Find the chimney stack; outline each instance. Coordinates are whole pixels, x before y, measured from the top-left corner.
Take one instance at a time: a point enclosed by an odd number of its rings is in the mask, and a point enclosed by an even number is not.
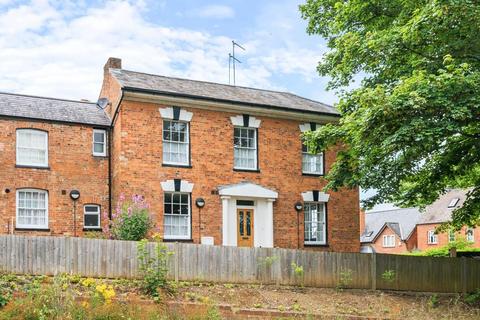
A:
[[[117,69],[121,69],[122,67],[122,63],[120,58],[109,57],[107,61],[104,66],[104,72],[109,72],[107,71],[111,68]]]

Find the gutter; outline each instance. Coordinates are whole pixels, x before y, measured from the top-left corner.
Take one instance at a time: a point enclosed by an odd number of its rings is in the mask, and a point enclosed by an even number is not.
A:
[[[163,96],[165,95],[179,98],[183,98],[206,101],[212,101],[212,102],[228,104],[232,105],[247,106],[273,110],[277,110],[287,112],[307,114],[312,114],[332,117],[337,118],[341,118],[340,114],[336,114],[325,112],[318,111],[320,112],[306,110],[302,110],[292,109],[270,105],[265,104],[253,103],[248,103],[232,100],[213,98],[195,95],[176,93],[158,90],[136,88],[134,87],[122,87],[122,98],[123,96],[123,91],[135,93],[140,93]]]

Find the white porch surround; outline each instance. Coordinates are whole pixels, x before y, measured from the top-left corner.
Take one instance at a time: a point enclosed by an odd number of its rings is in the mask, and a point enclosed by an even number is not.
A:
[[[254,208],[253,237],[254,247],[273,247],[273,203],[278,197],[278,193],[274,191],[252,183],[244,182],[237,184],[219,187],[219,194],[222,200],[222,241],[223,245],[232,246],[237,246],[237,208]],[[249,200],[254,202],[252,206],[245,206],[241,205],[237,206],[237,200]]]

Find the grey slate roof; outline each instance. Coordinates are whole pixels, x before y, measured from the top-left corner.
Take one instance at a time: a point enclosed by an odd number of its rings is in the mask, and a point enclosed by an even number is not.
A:
[[[381,211],[369,212],[365,213],[365,229],[360,238],[361,243],[369,243],[373,241],[383,229],[386,226],[390,227],[402,240],[406,240],[414,229],[422,214],[417,208],[400,208],[398,209]]]
[[[66,100],[51,98],[32,96],[0,92],[0,116],[4,116],[26,118],[41,120],[45,120],[104,126],[109,126],[111,122],[105,111],[99,108],[96,103],[76,101]]]
[[[270,107],[294,111],[327,114],[334,116],[339,116],[339,112],[333,107],[316,101],[301,97],[291,93],[266,90],[208,82],[169,77],[111,68],[110,72],[119,82],[124,90],[133,89],[149,91],[178,96],[197,98],[210,99],[225,102],[230,102],[254,106]]]
[[[451,215],[453,210],[462,206],[466,198],[466,195],[469,190],[467,189],[452,189],[447,192],[439,197],[435,202],[430,205],[426,207],[425,212],[419,222],[419,224],[441,223],[446,222],[451,220]],[[458,198],[459,200],[454,208],[448,208],[449,203],[453,198]]]

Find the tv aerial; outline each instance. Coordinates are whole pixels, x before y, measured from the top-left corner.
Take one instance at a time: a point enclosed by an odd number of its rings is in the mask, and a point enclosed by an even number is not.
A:
[[[233,85],[235,86],[236,84],[236,63],[243,63],[238,59],[236,58],[235,53],[235,47],[237,47],[245,51],[245,48],[244,48],[239,44],[232,40],[232,51],[233,52],[229,53],[229,84],[231,84],[231,79],[233,78]],[[231,76],[232,72],[230,71],[233,70],[233,77]]]

